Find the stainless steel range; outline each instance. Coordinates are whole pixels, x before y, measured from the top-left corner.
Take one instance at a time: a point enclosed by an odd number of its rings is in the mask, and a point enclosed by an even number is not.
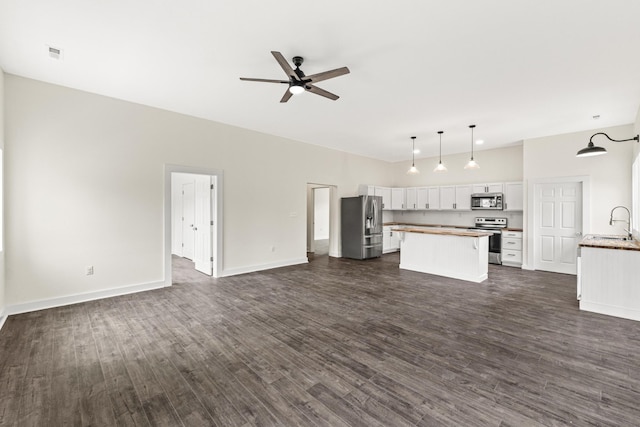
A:
[[[474,222],[475,226],[470,229],[487,231],[493,233],[489,238],[489,263],[496,264],[502,264],[501,259],[501,240],[502,229],[507,228],[507,218],[485,217],[476,217]]]

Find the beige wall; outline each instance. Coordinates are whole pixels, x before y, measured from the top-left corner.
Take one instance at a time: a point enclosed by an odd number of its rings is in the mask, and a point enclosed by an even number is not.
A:
[[[533,266],[530,235],[527,225],[533,213],[529,195],[532,183],[556,178],[579,177],[587,177],[590,199],[583,215],[585,220],[583,226],[584,234],[594,233],[599,234],[623,234],[622,225],[609,226],[609,215],[612,208],[618,205],[631,206],[631,171],[633,143],[609,143],[603,136],[593,142],[597,145],[603,146],[608,150],[608,155],[583,158],[576,158],[576,152],[587,145],[591,136],[598,132],[605,132],[614,139],[627,139],[634,129],[632,125],[613,127],[525,140],[523,155],[523,169],[525,193],[525,201],[524,222],[525,226],[524,245],[525,266]]]
[[[417,175],[407,175],[406,172],[411,165],[411,161],[399,162],[395,163],[391,166],[394,178],[393,186],[402,187],[425,186],[435,185],[433,186],[456,184],[483,183],[521,181],[523,177],[523,149],[522,144],[512,147],[474,152],[474,158],[480,166],[480,170],[465,170],[464,167],[470,158],[470,153],[463,154],[447,155],[442,157],[443,164],[447,167],[448,171],[444,173],[436,173],[432,172],[439,162],[439,157],[433,157],[422,159],[416,159],[415,164],[421,173]]]
[[[300,262],[306,259],[306,214],[307,182],[336,185],[339,197],[357,194],[358,183],[391,180],[387,163],[306,144],[15,76],[7,74],[5,83],[6,111],[6,160],[7,168],[6,303],[12,305],[163,281],[163,244],[164,164],[216,169],[224,172],[223,271],[239,271],[265,266]],[[84,276],[87,265],[95,266],[95,276]]]

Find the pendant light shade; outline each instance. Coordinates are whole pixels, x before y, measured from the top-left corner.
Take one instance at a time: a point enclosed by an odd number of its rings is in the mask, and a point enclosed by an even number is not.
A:
[[[446,172],[447,168],[442,164],[442,137],[443,131],[438,131],[440,141],[439,156],[439,163],[435,169],[434,168],[434,172]]]
[[[582,149],[577,152],[576,157],[587,157],[601,155],[608,153],[606,149],[602,147],[595,146],[592,140],[595,136],[599,135],[603,135],[611,141],[615,142],[619,142],[634,141],[639,142],[640,138],[638,135],[630,139],[618,140],[613,139],[603,132],[599,132],[591,136],[590,140],[587,147]]]
[[[419,170],[415,167],[415,141],[416,137],[412,135],[411,140],[412,138],[412,165],[408,171],[407,170],[407,174],[413,175],[420,174]]]
[[[468,125],[471,130],[471,157],[469,162],[465,165],[464,169],[475,170],[480,168],[479,164],[474,160],[473,151],[474,140],[473,139],[473,132],[476,125]]]

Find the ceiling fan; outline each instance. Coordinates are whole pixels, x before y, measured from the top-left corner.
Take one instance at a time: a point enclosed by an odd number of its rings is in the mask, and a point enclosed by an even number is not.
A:
[[[294,56],[292,60],[296,68],[292,68],[281,53],[276,51],[270,51],[289,78],[288,80],[277,80],[240,77],[240,80],[247,81],[265,82],[286,84],[290,85],[280,101],[282,103],[286,102],[290,99],[292,95],[301,93],[306,91],[323,96],[332,100],[336,100],[340,97],[314,85],[314,83],[350,73],[349,69],[345,67],[340,68],[307,76],[299,68],[302,64],[304,60],[301,56]]]

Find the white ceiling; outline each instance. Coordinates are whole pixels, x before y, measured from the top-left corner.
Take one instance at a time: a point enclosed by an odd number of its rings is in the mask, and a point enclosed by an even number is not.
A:
[[[144,0],[0,0],[0,67],[10,73],[362,155],[394,162],[410,159],[411,135],[417,136],[418,158],[438,155],[438,130],[443,130],[443,154],[469,151],[471,141],[468,124],[476,124],[475,137],[487,141],[479,150],[518,144],[524,139],[634,122],[640,102],[640,0],[429,0],[359,1],[327,0],[315,4],[286,0],[275,1],[255,0],[229,1],[203,0],[160,1]],[[239,81],[239,77],[282,79],[286,77],[269,51],[280,51],[288,59],[298,54],[306,59],[302,68],[307,75],[348,65],[351,73],[317,85],[342,97],[335,102],[307,92],[293,98],[286,104],[278,103],[287,86]],[[48,57],[48,45],[63,49],[63,60],[57,61]]]

